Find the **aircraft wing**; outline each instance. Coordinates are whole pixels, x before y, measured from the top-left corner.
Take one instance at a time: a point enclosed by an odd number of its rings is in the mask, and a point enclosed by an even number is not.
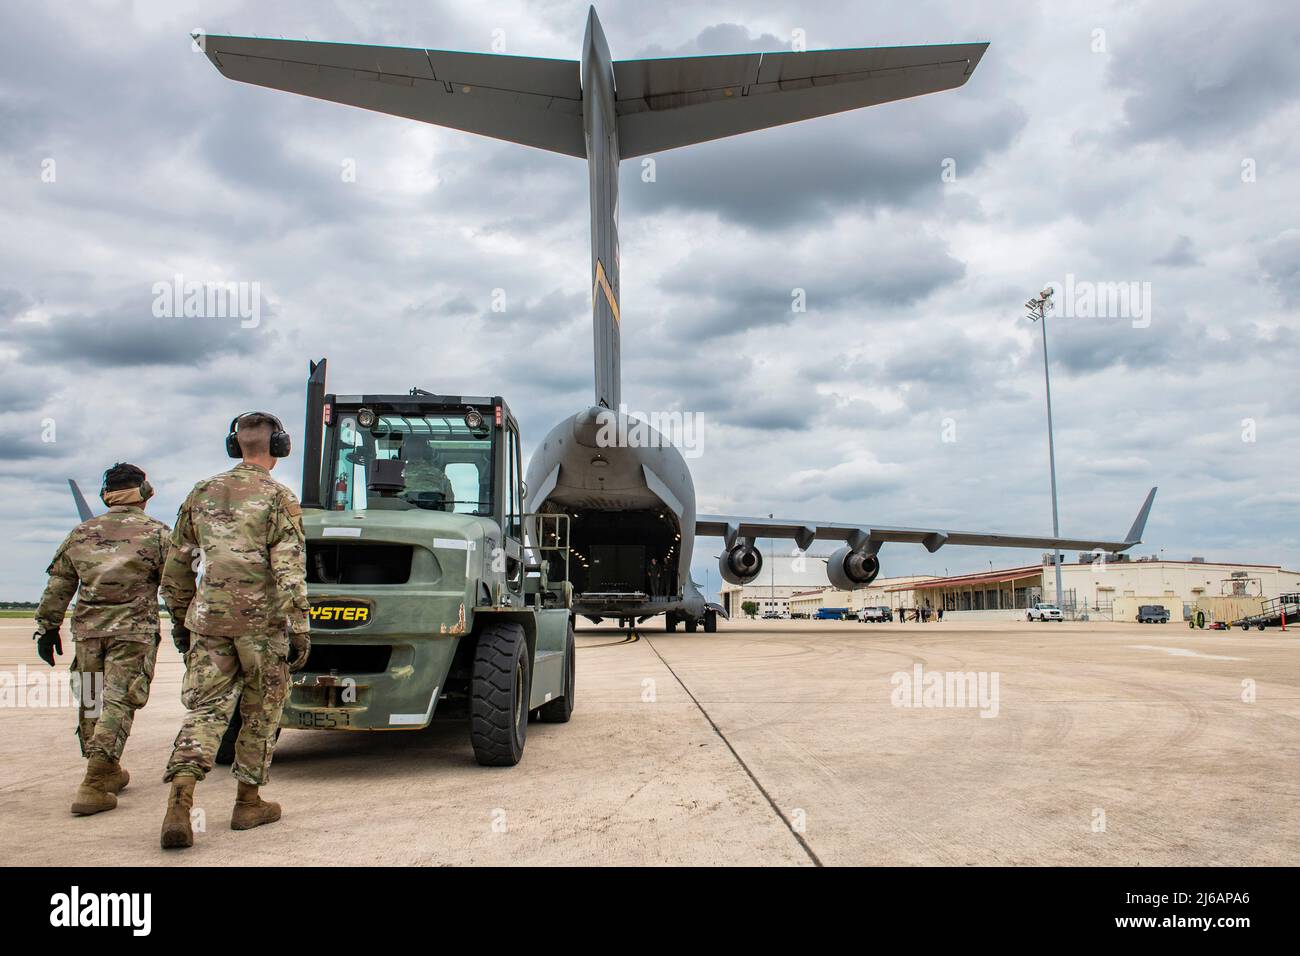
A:
[[[843,524],[779,519],[705,515],[696,517],[695,532],[696,536],[724,538],[729,548],[738,541],[769,537],[794,540],[801,550],[807,550],[815,540],[843,541],[853,549],[875,553],[884,542],[919,543],[932,553],[946,544],[1035,549],[1122,552],[1140,543],[1157,490],[1153,486],[1126,536],[1121,540],[1107,540],[1095,538],[1057,538],[1048,536],[891,527],[872,524]]]
[[[76,504],[80,520],[84,522],[94,516],[92,511],[86,501],[75,480],[69,478],[68,483]]]
[[[585,158],[580,71],[578,61],[366,45],[195,34],[195,39],[218,70],[230,79],[322,99]]]
[[[620,158],[627,158],[840,112],[959,87],[969,78],[989,44],[985,43],[956,44],[630,60],[614,62]]]

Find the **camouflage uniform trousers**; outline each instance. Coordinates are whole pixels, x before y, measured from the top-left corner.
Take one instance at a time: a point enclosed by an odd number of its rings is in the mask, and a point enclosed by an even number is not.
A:
[[[288,692],[288,641],[283,632],[262,633],[232,637],[193,633],[186,657],[186,671],[182,686],[182,701],[189,711],[176,740],[164,777],[168,781],[178,774],[192,775],[201,781],[212,768],[216,752],[237,706],[243,722],[237,738],[233,775],[242,782],[259,786],[268,782],[277,731]]]
[[[86,709],[84,696],[79,704],[77,733],[82,753],[85,758],[100,757],[112,761],[119,761],[131,731],[135,711],[145,706],[148,700],[155,667],[158,644],[157,640],[129,641],[108,637],[76,639],[72,671],[79,675],[83,685],[102,674],[102,700],[90,701],[99,713],[95,716]]]

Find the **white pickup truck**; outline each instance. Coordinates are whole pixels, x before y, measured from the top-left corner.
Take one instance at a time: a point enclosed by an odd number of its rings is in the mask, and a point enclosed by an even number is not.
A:
[[[858,610],[857,614],[857,618],[860,623],[873,623],[888,622],[892,620],[893,613],[891,608],[880,606],[867,606]]]
[[[1056,604],[1038,603],[1027,610],[1027,620],[1032,622],[1035,621],[1064,621],[1063,611]]]

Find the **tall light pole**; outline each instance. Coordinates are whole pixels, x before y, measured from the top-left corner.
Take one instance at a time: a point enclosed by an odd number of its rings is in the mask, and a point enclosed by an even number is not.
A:
[[[1050,385],[1050,371],[1047,338],[1046,318],[1051,309],[1052,288],[1048,288],[1042,291],[1038,297],[1029,299],[1025,304],[1030,320],[1039,323],[1042,332],[1049,449],[1049,462],[1053,525],[1053,537],[1060,538],[1055,463],[1053,426]],[[1058,606],[1064,609],[1061,563],[1061,553],[1058,548],[1054,553],[1056,596]]]
[[[774,539],[769,537],[769,552],[772,557],[770,571],[770,590],[769,601],[773,613],[776,613],[775,588],[774,580],[775,574],[775,561],[776,555]],[[769,519],[773,519],[773,514],[769,513]]]

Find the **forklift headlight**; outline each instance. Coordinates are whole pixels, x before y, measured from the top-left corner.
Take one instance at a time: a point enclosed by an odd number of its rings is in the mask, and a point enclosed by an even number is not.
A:
[[[377,419],[375,413],[370,408],[361,408],[357,414],[357,419],[360,426],[367,429],[372,428],[375,424]]]

